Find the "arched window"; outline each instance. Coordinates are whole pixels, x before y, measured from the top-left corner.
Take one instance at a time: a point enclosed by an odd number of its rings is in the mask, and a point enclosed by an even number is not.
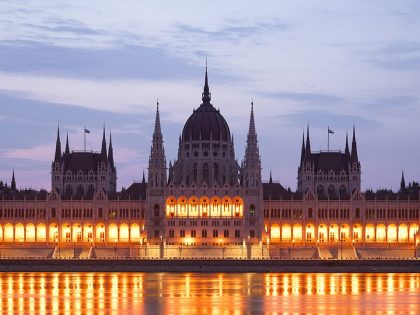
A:
[[[219,181],[219,167],[218,163],[214,163],[214,181],[218,183]]]
[[[98,209],[98,217],[101,218],[102,218],[103,214],[103,211],[101,207]]]
[[[196,184],[197,182],[197,163],[194,163],[193,168],[193,179]]]
[[[155,217],[159,217],[160,215],[160,206],[157,204],[155,204],[154,207],[154,215]]]
[[[72,195],[73,191],[71,186],[69,185],[67,185],[66,188],[66,194],[71,195]]]
[[[317,192],[318,196],[322,196],[324,193],[324,187],[322,185],[318,185],[317,190]]]
[[[56,216],[56,209],[54,208],[52,208],[51,213],[51,217],[55,218]]]
[[[250,217],[254,217],[255,215],[255,205],[253,204],[251,204],[249,208],[249,213]]]
[[[78,185],[77,188],[77,194],[79,194],[83,195],[84,192],[83,187],[82,185]]]
[[[203,168],[203,181],[205,181],[208,185],[209,181],[209,168],[207,163],[204,163]]]
[[[332,185],[330,185],[328,189],[328,193],[330,197],[336,196],[335,195],[335,187]]]
[[[340,188],[340,195],[342,196],[346,195],[346,189],[345,185],[341,185]]]

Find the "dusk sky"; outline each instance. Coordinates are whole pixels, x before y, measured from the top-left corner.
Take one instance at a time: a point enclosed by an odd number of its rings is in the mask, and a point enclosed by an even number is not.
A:
[[[83,150],[83,126],[91,130],[87,137],[87,149],[99,151],[104,123],[108,136],[111,129],[118,176],[118,188],[127,187],[135,180],[139,180],[147,166],[157,99],[159,99],[167,162],[176,157],[179,136],[188,117],[201,102],[206,56],[208,60],[210,87],[213,105],[219,109],[227,121],[234,136],[236,156],[239,162],[243,159],[250,107],[253,99],[264,180],[268,180],[270,169],[274,180],[295,190],[303,128],[310,124],[312,150],[327,150],[327,126],[336,132],[330,136],[330,150],[344,150],[346,130],[350,135],[354,123],[362,169],[362,188],[398,188],[402,169],[407,182],[420,179],[420,1],[414,1],[231,1],[66,1],[3,1],[0,7],[0,179],[9,183],[14,168],[18,187],[50,188],[50,168],[54,154],[57,126],[59,121],[63,148],[68,130],[71,150]]]

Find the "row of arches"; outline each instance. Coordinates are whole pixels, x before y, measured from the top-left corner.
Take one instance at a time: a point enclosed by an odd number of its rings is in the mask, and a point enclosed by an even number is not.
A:
[[[36,225],[31,223],[25,225],[21,223],[13,225],[9,223],[4,225],[0,225],[0,241],[3,242],[91,242],[134,242],[138,243],[142,238],[141,234],[144,228],[136,223],[129,224],[123,223],[118,225],[113,223],[107,226],[101,223],[95,225],[87,223],[85,224],[72,224],[66,223],[58,225],[54,223],[49,225],[41,223]]]
[[[271,243],[280,242],[289,242],[293,241],[300,242],[341,242],[394,242],[405,243],[414,241],[419,230],[419,225],[414,223],[410,225],[404,224],[397,225],[393,224],[386,226],[383,224],[374,225],[369,223],[364,227],[358,223],[352,226],[345,224],[337,225],[339,224],[321,224],[317,226],[310,224],[304,227],[298,223],[291,225],[286,223],[280,226],[279,224],[273,224],[269,227],[264,227],[270,236]]]
[[[211,198],[205,197],[200,198],[192,197],[188,199],[184,197],[174,198],[176,197],[168,197],[166,204],[166,216],[169,217],[243,217],[243,208],[244,204],[242,198],[238,197],[231,198],[227,197],[222,198],[216,197]]]

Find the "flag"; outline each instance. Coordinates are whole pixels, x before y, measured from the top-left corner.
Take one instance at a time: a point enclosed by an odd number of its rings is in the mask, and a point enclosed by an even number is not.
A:
[[[90,133],[90,130],[89,130],[85,128],[84,129],[85,134],[86,133]]]
[[[334,131],[332,130],[328,127],[328,133],[330,134],[334,134]]]

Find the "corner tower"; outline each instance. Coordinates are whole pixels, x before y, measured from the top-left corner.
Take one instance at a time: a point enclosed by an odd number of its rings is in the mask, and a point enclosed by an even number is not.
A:
[[[152,143],[149,160],[148,173],[148,184],[147,195],[148,207],[147,224],[146,229],[149,236],[149,241],[153,244],[160,244],[163,249],[164,243],[164,220],[165,190],[167,185],[166,160],[163,142],[163,137],[161,129],[159,106],[159,102],[157,102],[155,120],[154,130],[152,138]]]

